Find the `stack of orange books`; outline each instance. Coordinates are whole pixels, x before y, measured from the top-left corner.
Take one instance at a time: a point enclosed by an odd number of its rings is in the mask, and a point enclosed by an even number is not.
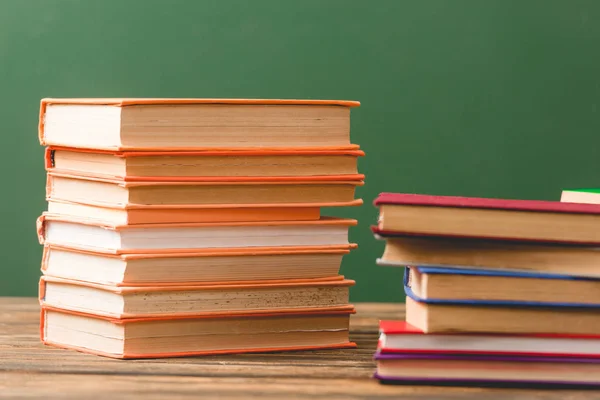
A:
[[[357,173],[357,159],[365,154],[350,141],[350,111],[358,102],[319,100],[178,99],[42,99],[39,130],[41,144],[46,147],[47,191],[48,208],[38,220],[37,231],[44,248],[39,296],[42,308],[41,337],[45,344],[116,358],[146,358],[209,354],[354,347],[348,336],[349,319],[355,308],[349,303],[349,287],[355,283],[338,274],[343,256],[357,246],[348,241],[348,231],[357,221],[323,216],[320,208],[363,204],[355,195],[355,188],[363,184],[364,176]]]

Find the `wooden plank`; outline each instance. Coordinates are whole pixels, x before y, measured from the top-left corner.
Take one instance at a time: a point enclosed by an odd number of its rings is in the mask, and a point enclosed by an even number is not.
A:
[[[517,400],[544,399],[560,399],[567,395],[563,392],[519,390],[490,390],[474,388],[452,388],[407,386],[403,387],[381,385],[374,380],[336,379],[322,379],[225,377],[218,378],[170,376],[127,376],[121,375],[111,376],[108,385],[106,376],[100,375],[56,374],[29,374],[13,373],[0,375],[0,389],[12,388],[11,395],[29,398],[60,399],[69,398],[89,398],[90,393],[102,398],[116,396],[120,399],[156,399],[189,397],[231,399],[281,399],[285,398],[304,399],[326,398],[330,400],[377,399],[461,399],[465,398],[488,399],[513,399]],[[580,391],[568,393],[569,400],[590,399],[591,391]],[[4,382],[10,382],[8,386],[4,386]]]

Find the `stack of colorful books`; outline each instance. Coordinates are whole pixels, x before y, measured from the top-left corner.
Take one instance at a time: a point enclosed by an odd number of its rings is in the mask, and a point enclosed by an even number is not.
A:
[[[48,210],[38,219],[38,235],[44,247],[39,295],[42,308],[41,335],[46,344],[117,358],[163,357],[207,354],[354,347],[348,336],[349,317],[355,310],[349,302],[349,287],[355,283],[338,274],[343,257],[357,246],[348,241],[348,231],[357,221],[320,215],[322,207],[358,206],[363,202],[355,197],[355,188],[363,184],[364,176],[357,173],[357,159],[365,154],[350,139],[350,111],[358,102],[314,100],[179,99],[43,99],[41,104],[39,132],[41,144],[46,147],[47,191]]]
[[[381,265],[405,267],[406,318],[399,321],[381,321],[376,376],[382,383],[418,383],[456,385],[600,385],[600,205],[550,201],[512,200],[382,193],[374,203],[380,208],[379,224],[373,228],[375,235],[386,242],[384,254],[377,262]]]

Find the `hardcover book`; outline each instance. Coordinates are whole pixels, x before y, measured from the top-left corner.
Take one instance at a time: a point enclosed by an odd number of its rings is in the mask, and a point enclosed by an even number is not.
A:
[[[600,204],[600,189],[594,188],[589,188],[585,189],[575,189],[563,190],[561,194],[561,202],[576,203],[596,204]]]
[[[44,214],[37,221],[38,236],[40,243],[77,249],[116,254],[162,253],[169,252],[196,252],[200,249],[305,246],[349,246],[348,233],[349,227],[357,224],[356,220],[328,217],[324,217],[315,221],[272,221],[209,223],[179,223],[124,225],[101,224],[94,220],[70,218],[58,215]]]
[[[65,174],[113,179],[120,179],[126,181],[143,181],[204,180],[208,178],[227,177],[285,177],[336,176],[356,176],[358,172],[357,166],[358,158],[364,156],[364,152],[360,150],[328,149],[300,150],[225,150],[203,151],[111,151],[58,147],[46,147],[45,159],[47,171]]]
[[[550,242],[584,244],[600,244],[600,205],[567,203],[551,201],[515,200],[405,194],[382,193],[375,201],[375,205],[380,207],[379,223],[373,232],[382,237],[391,237],[404,235],[479,238],[543,242]]]
[[[562,358],[474,355],[416,354],[412,353],[404,354],[384,354],[378,353],[375,357],[378,365],[375,377],[386,383],[394,383],[438,385],[464,385],[477,386],[481,385],[520,386],[530,385],[535,386],[560,385],[571,386],[595,386],[600,385],[600,359],[586,358]]]
[[[329,278],[339,274],[343,256],[358,246],[351,244],[346,246],[299,246],[207,249],[194,251],[151,253],[108,254],[104,252],[79,250],[71,248],[51,245],[44,246],[41,269],[44,275],[111,286],[142,286],[200,284],[219,282],[241,283],[260,280],[268,281],[279,280],[305,280]]]
[[[39,141],[44,146],[59,146],[109,150],[205,150],[262,148],[277,149],[347,148],[354,149],[358,146],[350,145],[350,109],[359,106],[359,102],[351,101],[323,100],[257,99],[126,98],[109,98],[69,99],[46,98],[41,100],[39,122]]]
[[[511,305],[516,307],[525,306],[556,307],[600,307],[600,279],[568,276],[569,275],[516,272],[512,271],[491,271],[472,269],[462,269],[427,267],[411,267],[405,269],[404,284],[405,292],[412,298],[418,301],[433,304],[442,304]]]
[[[113,358],[130,359],[176,357],[303,350],[353,348],[357,345],[349,340],[349,318],[355,309],[346,307],[337,309],[331,308],[324,310],[290,310],[267,313],[223,314],[156,317],[142,317],[123,319],[107,317],[44,306],[41,313],[40,334],[42,342],[47,345]]]
[[[502,334],[492,333],[459,333],[455,332],[426,334],[421,330],[405,321],[395,320],[381,320],[379,329],[380,333],[379,348],[380,353],[414,353],[437,354],[456,354],[507,355],[545,357],[589,357],[600,358],[600,335],[564,335],[549,333]]]
[[[431,266],[457,269],[467,269],[490,270],[554,274],[595,277],[600,278],[600,246],[592,246],[572,244],[540,243],[500,240],[483,240],[475,238],[459,238],[424,236],[413,236],[383,237],[376,235],[380,239],[385,239],[385,249],[381,258],[377,260],[378,265],[393,266]]]
[[[42,305],[67,310],[115,318],[156,317],[233,313],[241,315],[247,313],[266,313],[275,311],[301,309],[316,310],[345,307],[352,308],[348,303],[349,287],[354,285],[354,281],[345,279],[342,276],[304,281],[302,280],[259,281],[240,283],[225,282],[195,285],[169,285],[118,287],[71,280],[47,276],[43,276],[40,281],[39,300]]]

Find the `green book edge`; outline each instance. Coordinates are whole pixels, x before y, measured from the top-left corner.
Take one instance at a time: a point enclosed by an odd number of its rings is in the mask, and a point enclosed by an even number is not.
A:
[[[600,194],[600,188],[586,188],[582,189],[568,189],[562,190],[565,192],[584,192],[589,193]]]

